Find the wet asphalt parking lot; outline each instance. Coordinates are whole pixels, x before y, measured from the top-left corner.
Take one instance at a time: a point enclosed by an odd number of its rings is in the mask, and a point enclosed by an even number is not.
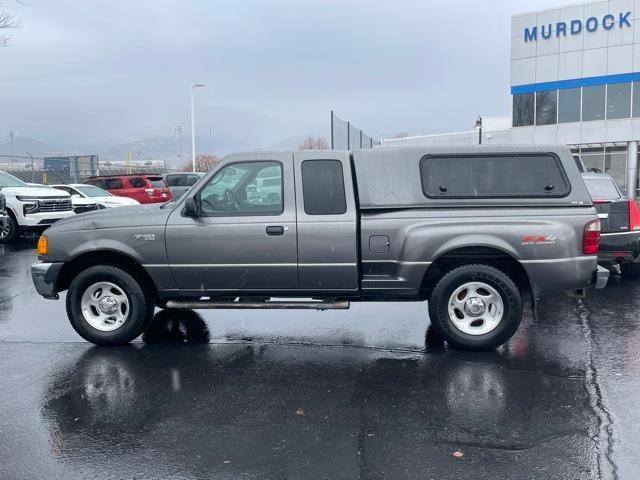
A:
[[[605,290],[591,293],[585,301],[557,295],[540,299],[535,316],[527,305],[522,326],[510,343],[495,352],[476,353],[451,351],[429,332],[425,303],[355,304],[349,312],[263,311],[157,312],[155,322],[145,336],[126,348],[100,348],[81,341],[67,321],[63,302],[40,299],[30,282],[29,267],[36,259],[33,241],[0,248],[0,479],[172,478],[253,479],[638,479],[640,473],[640,282],[613,278]]]

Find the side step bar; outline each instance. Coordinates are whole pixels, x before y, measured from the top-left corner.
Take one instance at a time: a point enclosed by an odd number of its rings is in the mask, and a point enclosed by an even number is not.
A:
[[[326,310],[349,309],[350,305],[350,301],[342,301],[273,301],[251,302],[236,301],[230,302],[200,301],[167,301],[166,308],[183,309],[285,309],[301,309]]]

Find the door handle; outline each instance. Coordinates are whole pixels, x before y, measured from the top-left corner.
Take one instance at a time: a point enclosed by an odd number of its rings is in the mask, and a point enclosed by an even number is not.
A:
[[[279,236],[284,234],[284,227],[282,226],[267,226],[266,229],[266,234],[270,236]]]

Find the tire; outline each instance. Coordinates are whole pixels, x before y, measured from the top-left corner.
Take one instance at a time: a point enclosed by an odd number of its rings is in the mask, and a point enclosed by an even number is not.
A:
[[[16,221],[11,214],[7,215],[8,220],[7,224],[0,227],[0,244],[8,244],[13,242],[19,235],[20,229]]]
[[[636,278],[640,277],[640,263],[624,263],[620,265],[621,275],[626,278]]]
[[[108,346],[125,345],[140,335],[150,320],[153,312],[153,303],[146,294],[140,282],[131,275],[118,267],[107,265],[99,265],[88,268],[78,275],[70,284],[66,298],[67,315],[73,327],[80,336],[91,343]]]
[[[434,329],[451,347],[466,350],[491,350],[507,342],[518,329],[522,316],[522,301],[519,290],[511,279],[503,272],[493,267],[479,264],[470,264],[453,269],[444,275],[435,286],[428,303],[430,319]]]

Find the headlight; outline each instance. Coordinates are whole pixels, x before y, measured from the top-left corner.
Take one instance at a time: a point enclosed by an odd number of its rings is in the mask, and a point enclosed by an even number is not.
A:
[[[26,202],[30,202],[23,205],[23,214],[26,215],[28,214],[37,212],[39,208],[39,202],[35,200],[24,201]]]
[[[25,203],[23,206],[23,216],[28,214],[37,212],[39,208],[39,203],[37,197],[27,196],[16,196],[16,199],[21,202]]]

